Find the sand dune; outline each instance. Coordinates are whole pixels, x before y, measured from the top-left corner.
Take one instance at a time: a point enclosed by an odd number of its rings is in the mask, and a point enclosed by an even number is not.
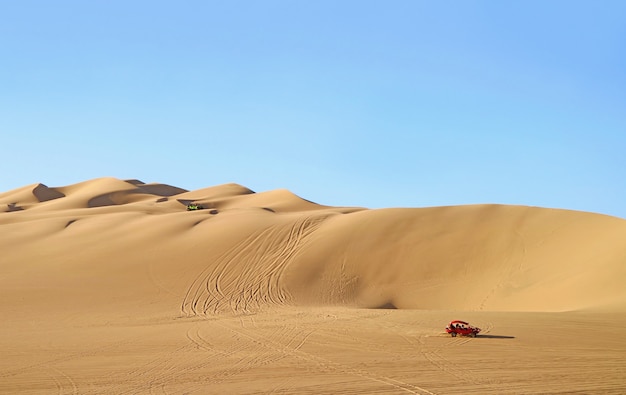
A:
[[[523,206],[487,205],[369,210],[364,208],[321,206],[283,189],[256,193],[236,183],[189,191],[169,185],[102,178],[62,187],[34,184],[0,194],[0,306],[4,319],[0,344],[7,354],[0,364],[0,393],[304,393],[371,392],[436,394],[455,393],[540,393],[561,392],[622,393],[626,388],[626,342],[615,336],[626,334],[626,220],[591,213]],[[502,364],[488,358],[491,352],[513,364],[507,349],[527,361],[547,356],[542,336],[551,339],[550,347],[585,362],[611,361],[612,370],[596,364],[593,378],[580,379],[575,367],[561,366],[556,356],[541,368],[520,368],[497,372],[457,366],[450,361],[460,349],[475,353],[475,362],[496,370]],[[487,329],[483,342],[444,338],[441,331],[447,320],[471,316]],[[567,343],[554,333],[573,330],[606,332],[606,339],[591,339],[578,351],[567,350]],[[200,204],[206,210],[186,211],[188,203]],[[544,379],[530,380],[524,374],[539,374]],[[548,383],[550,373],[561,380]]]
[[[39,203],[60,198],[65,196],[64,194],[53,188],[49,188],[43,184],[36,184],[27,186],[5,193],[0,194],[0,201],[6,202],[7,207],[7,211],[16,211],[23,210],[24,206],[28,207]]]

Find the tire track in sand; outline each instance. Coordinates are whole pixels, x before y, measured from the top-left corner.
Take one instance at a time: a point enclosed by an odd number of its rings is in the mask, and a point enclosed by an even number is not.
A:
[[[294,258],[300,247],[314,232],[329,215],[300,217],[293,222],[273,225],[252,234],[226,251],[196,277],[188,289],[181,305],[181,313],[186,316],[194,316],[229,312],[238,314],[255,312],[265,305],[283,305],[289,303],[291,296],[282,285],[283,274]]]
[[[399,335],[408,343],[416,347],[419,351],[432,366],[438,370],[468,384],[485,388],[493,389],[493,383],[489,380],[480,377],[469,367],[452,360],[443,355],[450,352],[444,352],[454,347],[455,351],[459,347],[472,341],[476,341],[476,339],[471,337],[451,337],[442,344],[438,345],[427,344],[426,339],[429,335],[423,336],[411,337],[401,334]],[[492,327],[492,323],[488,323],[483,331],[484,334],[489,333]],[[445,338],[450,337],[446,333]]]
[[[338,373],[360,377],[364,379],[377,382],[393,388],[398,391],[421,395],[437,395],[434,393],[424,388],[363,369],[347,365],[316,355],[312,354],[301,349],[313,331],[307,333],[301,336],[295,347],[291,341],[287,342],[282,339],[261,336],[254,331],[250,331],[243,328],[238,328],[225,322],[216,322],[216,324],[235,333],[262,348],[267,349],[287,357],[295,358],[303,361],[307,364],[315,366],[322,371],[333,371]]]

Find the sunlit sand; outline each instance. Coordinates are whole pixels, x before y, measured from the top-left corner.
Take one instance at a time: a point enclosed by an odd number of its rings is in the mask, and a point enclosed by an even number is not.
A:
[[[63,187],[34,184],[0,194],[0,308],[3,320],[0,331],[0,393],[13,394],[239,394],[402,393],[425,394],[626,393],[626,220],[592,213],[521,206],[483,205],[368,210],[364,208],[321,206],[283,190],[256,193],[233,183],[191,191],[167,185],[103,178]],[[447,336],[445,326],[453,319],[465,320],[483,329],[476,338]],[[201,209],[187,211],[191,203]]]

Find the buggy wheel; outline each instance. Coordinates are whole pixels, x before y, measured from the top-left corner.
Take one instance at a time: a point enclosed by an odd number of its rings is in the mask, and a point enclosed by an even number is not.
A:
[[[474,338],[476,337],[476,333],[473,332],[469,335]]]
[[[451,332],[451,336],[454,337],[458,336],[457,335],[457,333],[453,332]]]

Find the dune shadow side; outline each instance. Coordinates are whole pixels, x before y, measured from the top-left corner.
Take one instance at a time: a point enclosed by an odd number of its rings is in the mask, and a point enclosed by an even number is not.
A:
[[[373,309],[397,309],[397,308],[392,302],[388,302],[384,304],[376,307]]]
[[[7,209],[6,212],[10,212],[19,211],[25,210],[22,207],[18,206],[17,207],[17,202],[15,203],[11,203],[7,205]]]
[[[60,192],[53,188],[50,188],[45,185],[40,183],[32,191],[33,195],[37,198],[39,202],[44,202],[61,198],[65,197],[66,195]]]
[[[483,335],[479,334],[475,337],[477,338],[481,338],[500,339],[515,339],[515,336],[496,335],[485,334]]]

